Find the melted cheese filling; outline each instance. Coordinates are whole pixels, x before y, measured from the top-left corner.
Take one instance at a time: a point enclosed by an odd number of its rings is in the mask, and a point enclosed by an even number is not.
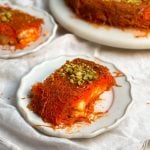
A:
[[[19,33],[18,38],[19,39],[21,44],[26,45],[26,44],[34,42],[40,35],[40,31],[35,28],[29,28],[31,29],[27,29]]]
[[[85,112],[86,104],[84,100],[81,100],[78,104],[74,111],[74,113],[73,113],[75,117],[84,116],[85,114]]]

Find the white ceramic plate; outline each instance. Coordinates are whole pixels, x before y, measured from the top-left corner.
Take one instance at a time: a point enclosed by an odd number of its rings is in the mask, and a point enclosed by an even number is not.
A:
[[[133,30],[128,31],[124,31],[120,29],[112,27],[98,26],[95,27],[95,26],[81,19],[79,19],[65,3],[64,0],[50,0],[49,2],[49,6],[51,10],[52,13],[58,22],[66,29],[83,38],[96,43],[110,46],[115,47],[122,48],[139,50],[144,49],[149,49],[150,47],[150,37],[136,38],[134,34],[135,31]]]
[[[112,73],[117,71],[116,67],[113,65],[99,60],[95,58],[92,58],[84,56],[61,56],[56,58],[55,58],[38,65],[29,72],[26,76],[22,78],[20,86],[17,93],[17,97],[18,107],[21,113],[28,122],[37,129],[43,133],[48,135],[51,136],[63,137],[68,138],[90,138],[109,130],[115,127],[125,118],[126,114],[132,103],[132,99],[130,93],[130,85],[125,76],[120,77],[116,78],[117,82],[117,84],[121,85],[121,87],[114,87],[109,91],[105,92],[101,97],[103,99],[102,102],[98,101],[95,106],[95,110],[104,111],[109,110],[107,115],[98,119],[90,124],[83,123],[79,123],[75,125],[70,129],[71,128],[59,129],[55,129],[45,126],[50,126],[51,124],[43,122],[41,118],[27,108],[27,106],[30,102],[30,98],[29,100],[28,96],[31,89],[32,85],[38,82],[41,82],[48,76],[68,60],[71,60],[75,58],[82,58],[94,61],[97,63],[99,63],[108,67]],[[38,125],[42,125],[43,126],[38,126]]]
[[[22,56],[36,51],[40,49],[47,44],[52,40],[56,33],[57,27],[57,25],[54,20],[52,16],[50,16],[47,12],[37,8],[33,7],[25,6],[13,5],[7,2],[0,2],[0,5],[7,5],[14,9],[17,9],[30,14],[39,18],[42,18],[44,20],[44,24],[42,26],[42,32],[41,36],[38,40],[21,50],[12,51],[10,50],[2,50],[2,48],[0,48],[0,58],[12,58]],[[49,34],[44,34],[47,33]]]

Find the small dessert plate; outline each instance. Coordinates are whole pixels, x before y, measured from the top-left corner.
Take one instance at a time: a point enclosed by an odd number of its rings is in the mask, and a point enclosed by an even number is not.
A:
[[[10,3],[6,2],[0,2],[0,6],[7,6],[13,9],[16,9],[22,11],[38,18],[39,18],[43,19],[44,23],[42,26],[42,32],[40,38],[36,41],[32,43],[23,49],[21,49],[11,50],[11,48],[7,46],[4,46],[0,45],[0,58],[13,58],[18,57],[31,53],[35,52],[39,50],[42,50],[42,47],[49,43],[54,37],[56,33],[57,27],[57,25],[54,20],[52,16],[45,11],[38,8],[28,6],[24,6],[14,5]]]
[[[102,117],[97,118],[97,119],[89,124],[83,122],[81,123],[77,123],[70,127],[54,129],[52,125],[50,123],[46,123],[37,115],[28,108],[28,105],[30,102],[29,94],[33,85],[38,82],[42,82],[43,80],[66,62],[66,60],[71,60],[77,58],[81,58],[93,61],[97,63],[101,64],[109,68],[110,72],[113,74],[119,70],[114,66],[115,65],[100,60],[94,57],[80,56],[62,56],[58,57],[42,63],[34,67],[27,75],[22,78],[20,86],[17,93],[17,98],[18,108],[20,111],[22,115],[29,124],[34,127],[41,132],[47,135],[52,136],[68,138],[90,138],[112,129],[116,127],[125,117],[128,111],[132,104],[131,89],[129,82],[127,80],[126,76],[124,76],[116,77],[116,81],[119,86],[115,86],[110,90],[105,92],[100,96],[101,100],[98,100],[95,104],[95,110],[100,112],[104,112],[108,111],[108,113]]]

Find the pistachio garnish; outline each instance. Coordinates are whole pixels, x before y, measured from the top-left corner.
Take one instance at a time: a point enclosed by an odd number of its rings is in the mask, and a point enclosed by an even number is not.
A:
[[[12,17],[12,13],[8,11],[0,13],[0,19],[2,22],[6,22],[10,21],[11,17]]]
[[[77,84],[79,86],[89,82],[96,79],[97,77],[97,72],[92,68],[86,64],[82,63],[83,64],[76,64],[72,62],[69,62],[69,61],[59,70],[59,74],[62,76],[66,76],[65,75],[69,78],[70,83],[75,84]]]

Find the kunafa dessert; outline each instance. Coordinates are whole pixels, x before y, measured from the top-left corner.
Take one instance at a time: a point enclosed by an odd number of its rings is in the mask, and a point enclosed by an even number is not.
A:
[[[13,9],[7,6],[0,6],[0,45],[4,46],[13,47],[17,50],[18,49],[22,49],[29,45],[30,44],[36,41],[41,35],[42,28],[42,24],[44,23],[43,19],[38,18],[24,12],[16,9]]]
[[[53,73],[44,80],[43,83],[37,83],[34,85],[32,87],[30,95],[31,102],[28,106],[30,110],[34,112],[42,118],[44,122],[48,122],[55,126],[64,125],[69,126],[79,122],[86,122],[91,123],[90,115],[94,113],[94,105],[96,101],[102,93],[108,90],[116,84],[114,78],[110,73],[108,68],[104,66],[91,61],[79,58],[77,58],[71,61],[68,61]]]
[[[149,30],[150,28],[150,1],[148,0],[65,0],[68,6],[74,11],[77,16],[83,19],[93,23],[99,24],[112,26],[120,28],[134,28],[144,30]]]

